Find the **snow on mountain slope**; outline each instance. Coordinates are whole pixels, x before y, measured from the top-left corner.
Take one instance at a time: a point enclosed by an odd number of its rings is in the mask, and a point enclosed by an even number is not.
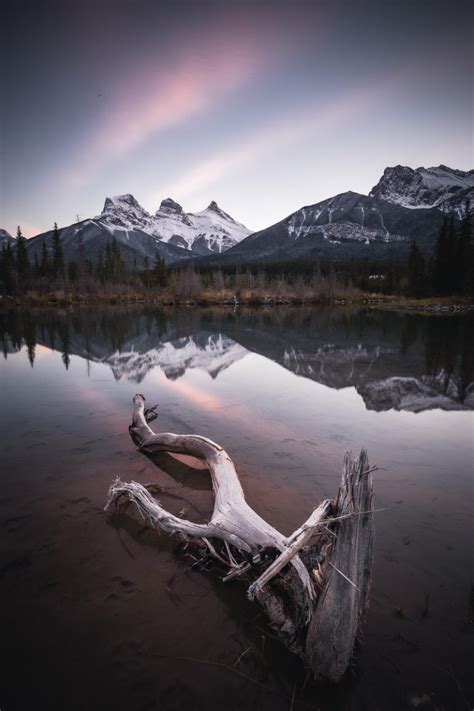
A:
[[[377,185],[369,193],[370,197],[377,198],[408,208],[414,209],[435,207],[445,212],[455,212],[459,218],[464,215],[466,201],[471,200],[471,209],[474,209],[474,170],[464,171],[453,169],[443,165],[437,167],[412,169],[405,166],[398,166],[386,168],[382,177]]]
[[[451,213],[457,218],[464,217],[467,204],[474,212],[474,171],[455,170],[442,165],[432,168],[412,168],[400,166],[387,168],[379,182],[367,196],[349,191],[312,205],[305,206],[274,225],[251,235],[221,255],[211,256],[201,262],[209,266],[261,263],[282,263],[323,260],[332,261],[359,260],[369,258],[377,261],[406,259],[413,238],[426,255],[432,254],[444,217],[443,213]]]
[[[131,230],[139,228],[144,230],[152,225],[150,214],[145,210],[131,194],[126,194],[110,198],[107,197],[101,214],[94,219],[115,228]]]
[[[146,257],[152,265],[157,253],[169,264],[189,260],[190,252],[173,244],[164,242],[148,233],[141,227],[126,227],[124,217],[121,225],[114,225],[109,222],[88,219],[60,229],[61,243],[66,261],[79,260],[81,244],[88,259],[95,263],[104,254],[108,243],[115,239],[121,251],[121,255],[126,263],[139,269],[143,268]],[[36,257],[41,260],[41,252],[44,241],[48,253],[52,254],[53,249],[52,240],[52,231],[48,231],[32,238],[27,241],[27,248],[31,263]]]
[[[4,229],[0,229],[0,249],[8,244],[12,246],[17,243],[16,242],[16,238],[13,237],[8,231]]]
[[[239,242],[251,234],[251,231],[242,224],[236,221],[219,207],[215,201],[211,201],[208,207],[203,211],[188,215],[197,231],[197,235],[195,239],[195,244],[205,245],[210,251],[220,253],[225,251]]]
[[[94,219],[100,223],[115,230],[140,230],[158,239],[201,255],[208,254],[212,252],[221,253],[233,246],[249,235],[251,231],[222,210],[213,200],[204,211],[196,213],[185,213],[181,205],[169,198],[162,201],[154,216],[147,212],[132,195],[126,194],[106,199],[102,213]]]
[[[310,261],[325,260],[329,261],[360,260],[368,257],[375,260],[405,259],[411,242],[415,236],[419,245],[426,253],[431,253],[443,221],[443,213],[435,208],[414,211],[382,199],[367,196],[349,191],[319,203],[303,207],[277,224],[253,234],[221,255],[210,256],[199,262],[211,266],[259,263],[287,263],[297,261]]]

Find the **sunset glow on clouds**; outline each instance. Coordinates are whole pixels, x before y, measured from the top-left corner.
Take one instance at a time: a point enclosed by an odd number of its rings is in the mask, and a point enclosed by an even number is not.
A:
[[[274,150],[275,146],[283,147],[307,141],[319,133],[364,109],[370,108],[375,100],[381,99],[386,89],[384,86],[373,89],[359,89],[348,95],[344,95],[325,106],[314,106],[306,107],[281,120],[274,121],[260,129],[257,133],[226,151],[220,151],[193,168],[174,183],[165,186],[155,197],[156,202],[160,195],[175,195],[177,199],[184,200],[195,193],[215,184],[222,177],[257,163]]]
[[[111,108],[105,119],[93,131],[85,146],[81,150],[80,162],[70,177],[75,183],[87,182],[90,171],[97,170],[102,162],[118,159],[151,136],[155,136],[165,129],[197,118],[249,82],[273,60],[277,59],[274,52],[249,38],[237,38],[229,43],[229,38],[215,40],[212,35],[200,37],[197,46],[187,46],[174,58],[163,65],[149,58],[138,74],[126,78],[116,90],[111,102]]]
[[[455,10],[436,0],[381,5],[372,0],[364,4],[269,0],[230,2],[215,0],[173,3],[162,1],[139,3],[66,0],[69,12],[56,12],[31,0],[22,0],[21,14],[8,0],[3,45],[4,83],[2,213],[0,225],[14,233],[19,223],[27,236],[50,228],[55,220],[61,226],[98,213],[106,196],[131,192],[153,212],[165,196],[186,202],[185,210],[200,210],[214,198],[239,221],[259,230],[302,206],[349,188],[367,193],[387,165],[448,165],[468,170],[471,166],[470,64],[463,48],[468,47],[469,3],[459,0]]]

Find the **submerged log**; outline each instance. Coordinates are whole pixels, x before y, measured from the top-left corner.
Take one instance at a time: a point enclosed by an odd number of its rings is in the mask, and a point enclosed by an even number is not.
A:
[[[257,601],[265,611],[270,625],[287,648],[299,655],[317,679],[336,682],[342,678],[350,663],[355,642],[359,638],[369,595],[373,546],[373,497],[371,472],[365,450],[356,460],[346,453],[340,488],[336,499],[322,501],[303,525],[287,537],[265,521],[248,505],[232,460],[218,444],[202,436],[154,432],[147,423],[156,417],[155,408],[146,411],[143,396],[138,394],[132,399],[134,403],[130,435],[140,451],[147,454],[161,451],[190,455],[204,461],[210,472],[214,494],[214,509],[209,523],[197,524],[175,516],[163,508],[148,488],[135,482],[125,483],[118,479],[111,485],[105,509],[109,511],[125,500],[133,504],[143,519],[152,527],[202,545],[223,571],[223,581],[238,580],[246,585],[249,599]]]

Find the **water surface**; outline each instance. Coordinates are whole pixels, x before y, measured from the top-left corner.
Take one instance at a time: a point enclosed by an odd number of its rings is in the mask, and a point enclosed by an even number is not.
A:
[[[393,709],[408,708],[467,709],[472,705],[472,567],[474,355],[472,317],[405,314],[350,310],[291,308],[249,310],[215,309],[161,312],[149,308],[4,311],[0,315],[4,357],[0,365],[2,454],[0,505],[0,567],[3,646],[8,658],[1,684],[1,710],[38,708],[59,709],[289,709]],[[351,675],[337,688],[318,687],[307,681],[300,663],[273,639],[258,609],[245,601],[244,589],[190,569],[173,539],[156,535],[131,520],[107,521],[102,509],[109,484],[115,476],[165,486],[161,501],[183,517],[203,519],[212,511],[212,494],[206,473],[165,457],[154,463],[137,452],[128,435],[132,396],[137,391],[159,406],[160,417],[153,425],[169,431],[203,434],[220,443],[234,459],[249,502],[263,517],[287,534],[301,524],[321,499],[336,494],[344,451],[367,447],[371,463],[382,468],[374,474],[377,512],[373,584],[363,646],[359,649]]]

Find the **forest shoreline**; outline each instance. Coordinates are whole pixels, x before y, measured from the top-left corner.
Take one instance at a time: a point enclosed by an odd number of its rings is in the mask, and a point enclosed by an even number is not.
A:
[[[338,306],[348,306],[375,309],[451,314],[474,310],[474,299],[466,297],[432,297],[418,298],[368,293],[361,293],[351,298],[303,298],[296,295],[288,295],[284,297],[272,295],[242,294],[237,298],[233,293],[219,293],[207,292],[195,298],[177,298],[169,295],[146,292],[138,293],[111,293],[105,292],[90,294],[83,294],[59,290],[50,293],[29,292],[16,296],[0,295],[0,309],[16,307],[22,308],[26,306],[45,307],[109,306],[118,305],[144,305],[162,308],[197,308],[213,306],[238,308],[243,307],[259,307]]]

